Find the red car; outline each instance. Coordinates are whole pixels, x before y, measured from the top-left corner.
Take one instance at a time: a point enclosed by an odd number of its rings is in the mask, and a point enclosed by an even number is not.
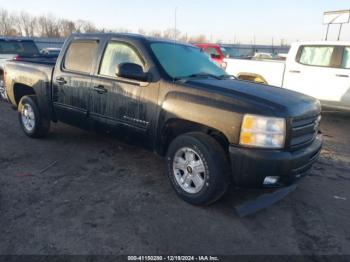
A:
[[[224,61],[225,57],[223,53],[219,44],[193,44],[196,46],[200,48],[211,57],[213,61],[214,61],[220,66],[225,69],[226,69],[227,64]]]

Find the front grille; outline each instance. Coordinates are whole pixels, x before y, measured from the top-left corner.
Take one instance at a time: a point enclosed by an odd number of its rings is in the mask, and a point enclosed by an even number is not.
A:
[[[292,122],[292,130],[290,142],[290,148],[293,150],[297,150],[308,146],[313,143],[317,136],[319,131],[319,127],[321,118],[319,115],[311,117],[294,119]]]

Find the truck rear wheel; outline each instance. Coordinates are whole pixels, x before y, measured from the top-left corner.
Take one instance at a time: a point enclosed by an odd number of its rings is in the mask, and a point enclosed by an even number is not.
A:
[[[41,138],[47,135],[50,129],[50,120],[46,118],[41,114],[38,106],[34,97],[26,96],[20,100],[19,107],[19,121],[21,126],[23,130],[26,135],[32,138]]]
[[[176,138],[171,144],[167,153],[167,173],[174,189],[180,198],[189,203],[194,205],[207,206],[219,200],[225,193],[230,183],[229,174],[229,165],[227,157],[223,149],[218,142],[208,135],[200,133],[189,133]]]

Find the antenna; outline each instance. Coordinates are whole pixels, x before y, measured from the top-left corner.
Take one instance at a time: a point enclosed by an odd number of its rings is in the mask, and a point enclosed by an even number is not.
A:
[[[176,60],[175,47],[176,43],[177,39],[176,41],[177,35],[176,37],[177,33],[177,15],[178,7],[175,7],[174,18],[174,52],[173,56],[174,62],[174,67],[176,67]],[[175,83],[175,79],[173,77],[173,83]]]
[[[178,7],[175,7],[175,12],[174,21],[175,19],[174,24],[175,22],[174,27],[174,39],[176,42],[177,38],[177,15]]]

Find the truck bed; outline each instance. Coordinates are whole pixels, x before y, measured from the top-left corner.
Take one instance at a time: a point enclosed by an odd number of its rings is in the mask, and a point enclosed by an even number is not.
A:
[[[28,56],[30,57],[20,57],[17,61],[25,62],[30,63],[38,64],[49,65],[55,65],[55,64],[57,60],[57,56],[42,56],[34,57]]]
[[[226,71],[231,75],[238,77],[242,74],[246,74],[246,73],[259,75],[264,77],[264,79],[269,85],[281,87],[283,83],[283,78],[285,70],[285,62],[277,60],[260,60],[238,59],[226,59],[227,65]]]
[[[23,61],[8,61],[6,64],[6,71],[11,73],[6,78],[7,82],[6,87],[8,98],[13,105],[18,105],[19,99],[15,96],[14,91],[17,88],[28,89],[30,86],[37,96],[39,105],[42,110],[47,111],[45,110],[51,111],[52,89],[52,78],[55,65],[53,61],[42,59],[35,58],[31,58]]]

